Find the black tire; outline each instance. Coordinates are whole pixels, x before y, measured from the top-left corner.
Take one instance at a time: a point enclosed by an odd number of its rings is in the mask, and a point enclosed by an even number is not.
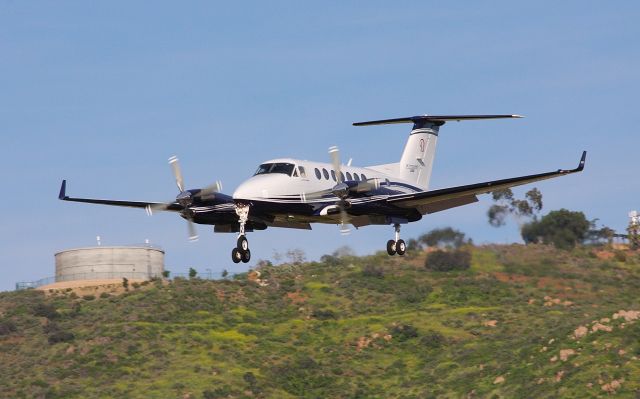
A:
[[[396,242],[396,252],[398,255],[403,256],[406,252],[406,245],[404,241],[404,240],[401,239]]]
[[[250,261],[251,257],[251,253],[249,249],[247,249],[247,250],[241,253],[242,261],[243,263],[247,263]]]
[[[395,255],[396,253],[396,242],[393,240],[389,240],[387,243],[387,253],[391,256]]]
[[[233,262],[237,264],[238,263],[242,260],[242,256],[238,248],[233,248],[231,255],[232,259]]]
[[[237,247],[235,247],[241,251],[239,252],[244,252],[248,250],[249,248],[249,246],[247,238],[243,235],[239,237],[237,241]]]

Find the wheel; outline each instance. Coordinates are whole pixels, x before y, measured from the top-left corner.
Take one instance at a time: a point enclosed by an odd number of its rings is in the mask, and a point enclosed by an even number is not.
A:
[[[396,254],[396,242],[393,240],[389,240],[387,243],[387,250],[388,254],[392,256]]]
[[[250,261],[251,257],[251,253],[249,249],[245,250],[247,251],[242,252],[241,257],[242,257],[242,261],[243,263],[247,263]]]
[[[231,256],[234,263],[239,263],[242,259],[242,255],[240,252],[237,248],[233,248]]]
[[[396,248],[397,254],[401,256],[405,254],[406,250],[406,245],[404,241],[405,240],[399,239],[396,244]]]
[[[247,238],[243,235],[239,237],[237,241],[237,248],[242,252],[244,252],[248,250],[249,248],[249,246]]]

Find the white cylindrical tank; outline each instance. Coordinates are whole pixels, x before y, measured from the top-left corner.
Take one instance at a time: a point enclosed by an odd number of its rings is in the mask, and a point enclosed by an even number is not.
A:
[[[164,267],[164,251],[158,248],[149,246],[98,246],[84,248],[64,250],[55,254],[56,272],[55,282],[75,280],[118,279],[122,278],[147,280],[154,277],[161,277]]]

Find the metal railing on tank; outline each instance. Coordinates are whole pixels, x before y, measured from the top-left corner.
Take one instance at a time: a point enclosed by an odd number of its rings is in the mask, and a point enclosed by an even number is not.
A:
[[[193,277],[187,272],[173,273],[169,272],[168,278],[161,275],[145,273],[146,272],[92,272],[71,274],[55,277],[55,276],[43,278],[35,281],[27,282],[16,282],[16,290],[32,289],[59,282],[85,280],[100,280],[121,279],[126,278],[129,280],[150,280],[154,278],[162,278],[173,279],[178,278],[187,279],[194,278],[208,280],[219,280],[232,279],[235,275],[225,272],[212,272],[209,268],[204,272],[199,272]]]

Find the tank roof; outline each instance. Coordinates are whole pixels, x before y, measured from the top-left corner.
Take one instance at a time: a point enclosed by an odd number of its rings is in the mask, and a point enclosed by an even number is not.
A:
[[[165,253],[165,251],[160,247],[155,245],[147,244],[142,245],[122,246],[95,246],[74,248],[66,249],[55,252],[54,256],[63,253],[78,251],[105,250],[103,249],[138,249],[153,250]]]

